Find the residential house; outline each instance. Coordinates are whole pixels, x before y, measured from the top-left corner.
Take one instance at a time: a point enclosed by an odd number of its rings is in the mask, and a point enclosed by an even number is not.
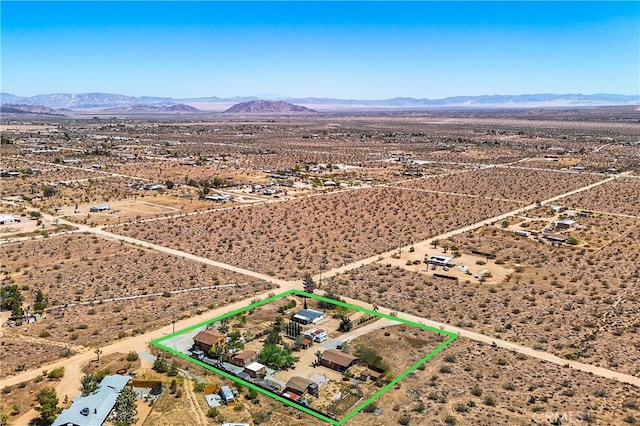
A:
[[[542,237],[550,241],[555,242],[564,242],[571,238],[565,235],[556,234],[553,234],[549,233],[551,234],[546,234]]]
[[[100,204],[90,207],[90,212],[102,212],[110,210],[110,205],[106,203],[101,203],[103,204]]]
[[[554,221],[554,226],[556,230],[566,230],[574,226],[576,223],[575,221],[568,219],[563,219],[555,222]]]
[[[292,317],[292,321],[297,322],[304,325],[313,324],[317,323],[324,318],[324,312],[318,311],[311,309],[301,309]]]
[[[250,350],[245,350],[245,351],[234,354],[229,361],[232,364],[240,367],[244,367],[254,362],[257,358],[257,352]]]
[[[222,348],[226,347],[226,339],[225,335],[219,333],[213,330],[203,330],[196,334],[193,339],[194,343],[193,345],[195,349],[201,350],[207,353],[214,347]]]
[[[452,263],[452,258],[441,256],[430,256],[426,261],[427,264],[431,264],[433,265],[445,267],[446,266],[452,266],[451,261]]]
[[[113,408],[120,393],[132,378],[129,376],[116,374],[107,376],[101,381],[97,390],[90,395],[77,397],[69,408],[64,410],[53,423],[52,426],[100,426],[105,424],[106,420]]]
[[[358,357],[353,356],[343,352],[336,349],[331,349],[324,351],[320,364],[328,368],[341,372],[343,372],[347,370],[357,363]]]

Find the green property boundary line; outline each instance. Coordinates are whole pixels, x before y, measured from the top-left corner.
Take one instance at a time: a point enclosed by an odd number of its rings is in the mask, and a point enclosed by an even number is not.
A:
[[[314,294],[307,293],[296,289],[292,289],[256,302],[242,308],[237,309],[214,318],[151,341],[152,345],[211,371],[232,381],[257,391],[265,395],[313,416],[329,424],[337,426],[342,425],[354,416],[361,410],[397,384],[399,382],[449,345],[457,338],[458,334],[387,314],[353,305],[340,301]],[[210,324],[286,297],[292,295],[302,296],[311,298],[394,321],[443,335],[448,336],[447,339],[402,373],[363,402],[358,405],[339,420],[327,416],[258,386],[187,355],[166,346],[163,342],[177,336]]]

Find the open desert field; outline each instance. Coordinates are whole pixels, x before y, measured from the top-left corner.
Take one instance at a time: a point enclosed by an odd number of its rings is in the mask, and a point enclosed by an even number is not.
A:
[[[195,254],[285,278],[301,277],[305,271],[316,272],[325,257],[329,268],[399,247],[517,208],[518,204],[504,201],[480,200],[443,194],[435,194],[389,188],[371,188],[277,203],[174,219],[166,224],[130,224],[111,229],[115,232],[158,244],[169,245]]]
[[[525,170],[517,168],[500,168],[496,167],[477,170],[446,176],[429,177],[413,181],[406,186],[412,188],[453,193],[458,193],[490,198],[507,199],[525,203],[531,203],[550,198],[555,195],[559,194],[603,180],[604,176],[588,174],[568,173],[562,173],[550,171]]]
[[[640,416],[640,393],[637,388],[610,380],[594,377],[586,373],[546,363],[501,349],[459,338],[422,368],[417,370],[392,391],[384,395],[370,407],[357,414],[347,425],[383,425],[400,424],[413,425],[436,424],[485,425],[510,425],[553,424],[560,416],[563,424],[634,424]]]
[[[346,423],[355,425],[426,424],[553,424],[561,415],[564,423],[622,424],[640,422],[638,387],[541,360],[547,354],[628,375],[630,384],[640,375],[640,293],[639,132],[635,110],[602,108],[593,110],[449,111],[315,115],[311,117],[191,117],[74,119],[57,117],[5,125],[0,152],[2,214],[20,217],[20,223],[0,224],[0,276],[3,291],[17,288],[24,317],[14,317],[11,309],[1,311],[0,375],[14,385],[3,394],[2,413],[10,413],[22,397],[50,384],[71,398],[79,386],[68,377],[59,383],[33,375],[55,361],[65,360],[70,375],[82,370],[96,348],[136,347],[142,362],[129,367],[143,377],[162,380],[167,388],[175,377],[180,392],[167,392],[157,401],[143,425],[186,424],[201,426],[228,421],[282,425],[321,424],[317,419],[269,398],[239,388],[239,403],[210,412],[198,383],[235,386],[230,381],[145,345],[178,322],[185,323],[230,307],[246,306],[270,292],[302,288],[302,275],[312,273],[318,293],[327,292],[401,316],[412,314],[443,328],[454,326],[481,334],[460,338]],[[411,335],[411,330],[377,320],[366,333],[352,334],[351,351],[360,344],[380,348],[397,375],[431,340]],[[170,377],[150,369],[157,356],[177,363],[184,371]],[[251,326],[260,332],[277,314],[265,308],[254,311]],[[39,414],[22,403],[19,412],[9,416],[9,424],[24,424]],[[513,342],[533,350],[527,357],[500,348]],[[428,256],[450,257],[451,266],[425,265]],[[314,354],[308,350],[298,372],[312,372]],[[338,338],[337,318],[328,318],[329,338]],[[89,207],[108,202],[109,211],[91,213]],[[24,320],[37,310],[43,313],[35,322]],[[326,410],[333,402],[326,398],[318,403]],[[228,199],[203,199],[223,193]],[[485,338],[500,340],[495,348]]]
[[[206,265],[201,265],[179,258],[88,235],[68,235],[2,245],[2,273],[3,285],[18,285],[27,305],[33,306],[35,292],[42,291],[46,297],[48,307],[41,320],[29,325],[4,329],[2,351],[2,375],[12,374],[20,363],[24,368],[31,368],[49,357],[59,355],[65,348],[73,346],[98,346],[114,340],[142,333],[156,327],[256,293],[269,288],[268,283]],[[103,327],[106,321],[110,327]]]
[[[620,178],[596,188],[590,190],[583,193],[573,195],[565,199],[565,204],[575,209],[580,209],[592,211],[640,216],[640,206],[637,200],[640,200],[640,181],[637,177],[631,178],[620,177]]]
[[[560,247],[517,237],[511,232],[483,229],[453,237],[446,242],[464,252],[493,249],[497,259],[483,261],[509,266],[516,271],[497,284],[480,282],[470,276],[468,280],[451,281],[404,269],[399,266],[391,267],[381,262],[324,280],[326,287],[346,296],[459,326],[476,330],[488,335],[509,340],[571,359],[575,359],[635,375],[639,374],[640,324],[638,314],[638,252],[630,249],[639,236],[638,225],[627,222],[618,228],[619,237],[593,254],[584,248]]]

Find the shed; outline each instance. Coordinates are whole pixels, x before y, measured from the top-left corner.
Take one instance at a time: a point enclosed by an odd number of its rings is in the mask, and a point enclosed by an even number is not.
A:
[[[318,384],[308,379],[298,376],[292,376],[286,384],[284,392],[294,393],[301,396],[305,393],[308,392],[314,395],[318,395]]]
[[[351,367],[356,364],[359,358],[340,351],[335,349],[329,349],[324,352],[320,364],[324,366],[332,369],[338,371],[343,372],[347,370]]]
[[[253,378],[260,377],[258,376],[263,377],[266,373],[266,366],[258,362],[253,362],[245,367],[244,372]]]

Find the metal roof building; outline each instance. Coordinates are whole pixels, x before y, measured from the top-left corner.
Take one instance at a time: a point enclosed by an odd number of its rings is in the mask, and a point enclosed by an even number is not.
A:
[[[95,392],[87,396],[80,396],[76,398],[68,409],[63,410],[59,417],[53,422],[52,426],[100,426],[104,424],[108,416],[112,410],[120,393],[131,379],[131,376],[127,376],[116,374],[104,378]]]

